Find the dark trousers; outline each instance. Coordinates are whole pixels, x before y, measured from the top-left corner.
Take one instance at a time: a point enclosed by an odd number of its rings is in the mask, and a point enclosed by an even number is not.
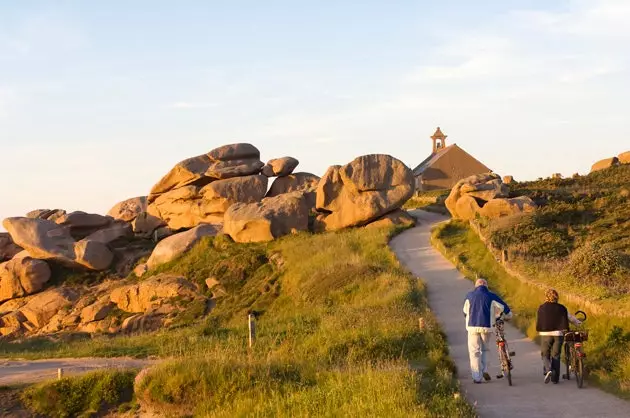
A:
[[[545,374],[549,371],[553,371],[552,376],[552,381],[558,382],[560,374],[561,360],[561,353],[564,337],[560,336],[541,336],[541,354]]]

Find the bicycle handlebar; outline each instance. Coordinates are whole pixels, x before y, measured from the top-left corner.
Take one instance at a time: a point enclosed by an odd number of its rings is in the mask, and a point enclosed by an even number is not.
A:
[[[580,310],[579,310],[575,312],[574,316],[581,322],[582,322],[586,321],[587,317],[586,313]],[[581,314],[582,316],[582,318],[581,318],[577,316]]]

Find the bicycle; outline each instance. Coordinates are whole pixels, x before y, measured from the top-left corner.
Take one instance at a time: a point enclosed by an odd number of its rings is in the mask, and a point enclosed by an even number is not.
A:
[[[563,379],[567,380],[571,380],[571,374],[575,375],[577,385],[578,389],[583,387],[584,375],[584,360],[586,356],[583,350],[583,342],[588,341],[588,333],[587,331],[576,329],[578,330],[569,330],[564,335],[564,346],[565,356],[566,374],[563,375]],[[573,315],[583,323],[587,318],[586,314],[582,311],[578,311]],[[581,314],[582,318],[577,317]]]
[[[501,317],[496,319],[495,324],[495,330],[497,349],[501,366],[501,374],[497,375],[498,380],[506,376],[509,386],[512,386],[512,372],[513,366],[511,357],[515,356],[515,351],[509,351],[508,344],[504,332],[504,321]]]

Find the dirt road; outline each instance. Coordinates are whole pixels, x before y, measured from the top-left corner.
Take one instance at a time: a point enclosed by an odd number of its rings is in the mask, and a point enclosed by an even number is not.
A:
[[[36,360],[32,361],[8,360],[0,361],[0,386],[5,385],[13,385],[29,383],[33,383],[57,377],[58,369],[62,367],[64,376],[74,375],[84,373],[89,371],[107,368],[141,368],[153,363],[153,360],[143,360],[128,358],[72,358],[68,359],[58,359]]]
[[[416,210],[415,214],[420,220],[420,225],[397,236],[390,244],[402,264],[426,283],[430,307],[437,317],[448,338],[451,355],[457,365],[459,379],[466,398],[476,406],[480,417],[507,417],[511,418],[556,417],[630,417],[630,403],[591,387],[577,389],[575,382],[561,382],[556,385],[543,383],[542,369],[539,347],[514,327],[506,326],[506,333],[511,349],[515,351],[513,378],[514,386],[509,387],[506,381],[494,378],[499,370],[496,349],[490,351],[490,374],[494,377],[491,382],[480,385],[474,385],[470,376],[466,334],[462,308],[466,293],[472,289],[472,282],[464,278],[455,267],[430,245],[430,230],[437,223],[446,220],[444,216]]]

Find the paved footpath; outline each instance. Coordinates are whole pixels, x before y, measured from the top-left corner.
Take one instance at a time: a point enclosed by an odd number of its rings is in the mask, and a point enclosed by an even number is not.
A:
[[[543,383],[539,346],[511,325],[506,326],[506,333],[511,349],[515,351],[513,377],[514,386],[510,387],[504,379],[498,380],[494,377],[498,372],[498,359],[495,347],[489,352],[491,382],[476,386],[470,377],[465,326],[462,310],[465,294],[472,289],[472,282],[466,279],[453,265],[431,246],[430,237],[432,227],[448,218],[421,210],[412,213],[419,218],[420,224],[394,238],[390,244],[402,264],[427,285],[429,304],[447,335],[451,356],[456,363],[463,393],[470,402],[476,405],[480,417],[507,417],[511,418],[560,417],[630,417],[630,403],[587,385],[582,389],[578,389],[574,381],[561,381],[556,385]]]
[[[0,360],[0,385],[11,385],[33,383],[45,380],[57,378],[58,369],[62,368],[62,372],[64,376],[68,376],[86,373],[90,371],[115,368],[142,368],[156,362],[152,360],[148,360],[127,358],[70,358],[66,359],[26,360]]]

